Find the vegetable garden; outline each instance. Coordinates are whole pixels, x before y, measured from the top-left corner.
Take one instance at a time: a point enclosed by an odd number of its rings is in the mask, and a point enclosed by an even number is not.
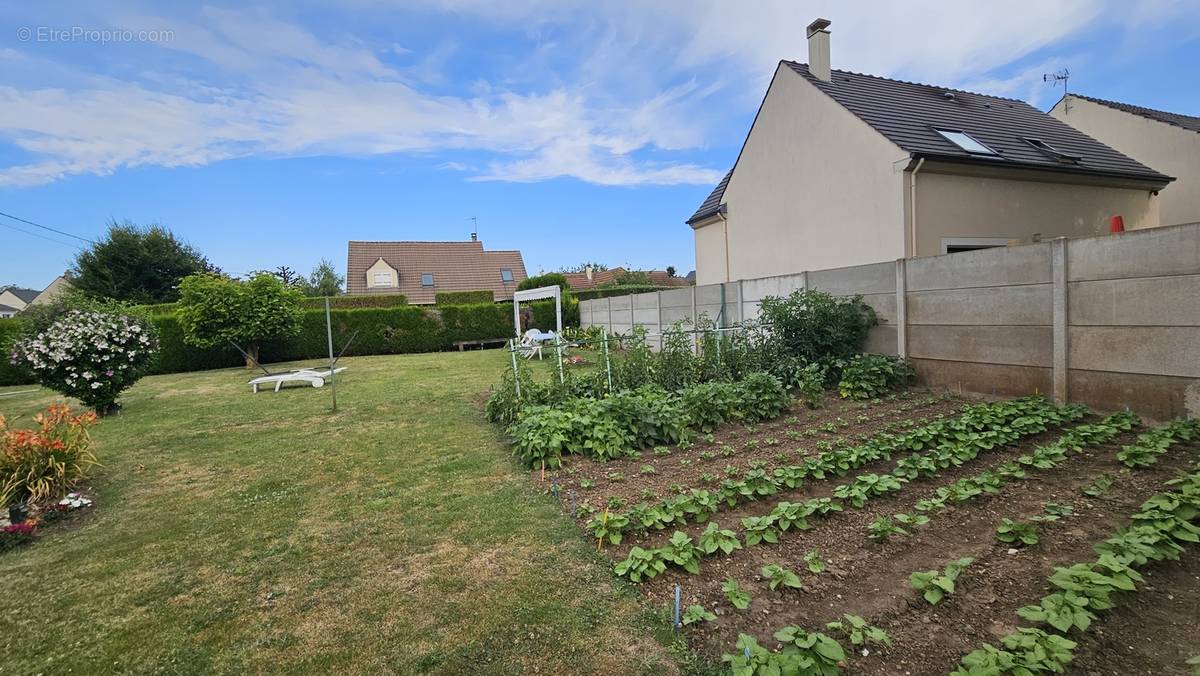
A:
[[[1189,419],[1149,425],[1127,410],[1103,416],[1078,405],[1057,406],[1039,395],[1007,401],[970,401],[946,394],[902,388],[910,374],[901,360],[859,355],[854,321],[839,339],[817,349],[791,322],[831,308],[810,292],[776,301],[767,323],[732,335],[676,330],[652,353],[641,334],[623,338],[612,365],[542,382],[518,368],[492,396],[487,413],[510,432],[515,453],[544,490],[558,498],[614,569],[658,607],[676,605],[677,621],[695,652],[740,674],[1004,674],[1057,673],[1077,667],[1107,673],[1191,673],[1200,650],[1189,628],[1200,610],[1195,546],[1200,542],[1200,422]],[[833,308],[841,319],[852,317],[853,308]],[[514,397],[516,380],[523,383],[524,398]]]

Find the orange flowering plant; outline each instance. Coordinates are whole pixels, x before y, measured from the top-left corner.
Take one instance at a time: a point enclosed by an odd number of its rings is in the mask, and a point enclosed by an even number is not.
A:
[[[96,423],[96,413],[89,412],[82,415],[72,415],[67,405],[51,405],[46,411],[35,416],[33,420],[38,426],[33,429],[10,429],[5,418],[0,415],[0,507],[23,503],[36,503],[61,497],[73,485],[86,476],[87,471],[98,462],[91,450],[91,440],[88,428]]]

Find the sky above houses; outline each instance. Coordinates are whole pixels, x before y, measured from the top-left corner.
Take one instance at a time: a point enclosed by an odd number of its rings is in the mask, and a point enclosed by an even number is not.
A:
[[[915,1],[901,3],[672,1],[456,0],[392,3],[358,0],[325,3],[302,1],[283,3],[5,3],[0,9],[0,211],[83,237],[97,238],[110,220],[165,224],[231,274],[285,265],[307,272],[321,257],[345,267],[347,240],[464,240],[475,225],[487,248],[521,249],[530,273],[591,260],[640,268],[693,268],[692,231],[683,223],[734,161],[778,59],[808,60],[804,28],[817,15],[832,19],[832,67],[1021,98],[1047,110],[1062,93],[1041,77],[1068,67],[1071,91],[1200,116],[1200,2],[1158,0],[1136,3],[1096,0],[987,3]],[[0,216],[0,282],[40,288],[68,267],[81,241]]]

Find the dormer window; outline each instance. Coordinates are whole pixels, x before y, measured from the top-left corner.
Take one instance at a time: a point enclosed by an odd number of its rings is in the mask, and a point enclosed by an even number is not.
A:
[[[386,272],[375,272],[373,275],[373,280],[372,285],[375,287],[388,287],[392,286],[392,278],[390,273]]]
[[[1039,139],[1026,137],[1022,140],[1057,162],[1065,164],[1078,164],[1082,157],[1075,155],[1071,155],[1059,150],[1048,143]]]
[[[960,130],[941,129],[935,128],[936,132],[948,141],[952,143],[960,149],[974,155],[982,155],[997,156],[998,153],[965,132]]]
[[[434,287],[434,278],[432,273],[423,273],[421,276],[421,283],[422,287]]]

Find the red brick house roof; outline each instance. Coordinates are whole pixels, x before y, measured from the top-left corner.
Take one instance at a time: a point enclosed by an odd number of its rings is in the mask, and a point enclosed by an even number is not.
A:
[[[397,241],[390,242],[350,241],[348,245],[347,294],[404,294],[410,304],[433,304],[437,292],[492,290],[496,301],[510,300],[519,283],[528,277],[520,251],[485,251],[480,241],[448,242]],[[367,277],[368,271],[380,259],[396,272],[397,284],[387,287],[374,286]],[[431,286],[422,283],[433,281]]]

